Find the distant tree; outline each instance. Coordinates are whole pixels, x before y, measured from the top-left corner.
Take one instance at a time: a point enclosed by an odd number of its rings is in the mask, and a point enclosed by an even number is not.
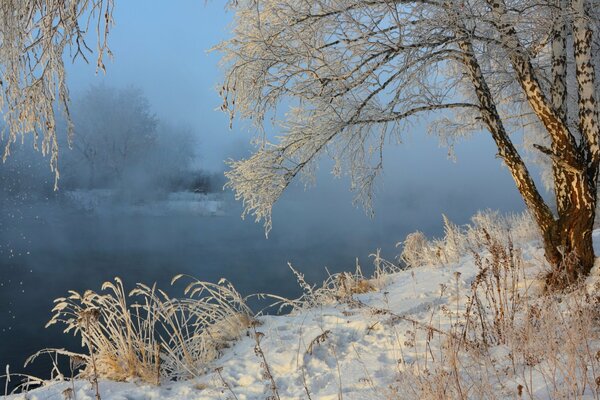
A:
[[[484,129],[490,133],[527,206],[542,233],[547,260],[568,280],[588,274],[594,261],[591,233],[595,216],[600,151],[597,100],[600,86],[596,77],[600,53],[599,0],[230,0],[228,5],[235,13],[234,36],[216,47],[223,52],[226,75],[222,91],[225,111],[253,120],[261,129],[267,115],[279,123],[282,131],[275,142],[259,135],[256,151],[250,158],[232,163],[228,182],[245,205],[245,214],[252,214],[270,230],[272,206],[296,176],[312,177],[317,160],[326,154],[335,160],[335,174],[349,174],[357,201],[369,208],[375,179],[383,167],[382,149],[385,142],[396,140],[408,121],[420,116],[437,117],[430,127],[450,144],[459,137]],[[51,166],[57,166],[57,144],[52,103],[56,93],[68,114],[62,55],[68,46],[77,57],[85,47],[79,20],[90,22],[85,13],[97,17],[99,68],[107,50],[105,38],[111,24],[112,0],[6,0],[0,4],[0,72],[3,106],[13,142],[19,134],[34,130],[43,136],[42,150],[52,153]],[[510,135],[515,131],[523,132],[550,165],[556,212],[544,201]],[[292,109],[281,118],[278,106],[292,104]]]
[[[70,149],[66,142],[65,121],[59,120],[57,124],[58,144],[61,148],[61,189],[112,189],[114,195],[124,200],[137,201],[153,200],[175,190],[193,190],[199,186],[194,183],[200,183],[200,190],[206,191],[213,179],[193,164],[197,159],[198,145],[194,133],[191,129],[163,123],[155,116],[146,97],[141,90],[133,87],[119,89],[104,85],[94,85],[75,97],[70,111],[74,129],[70,139]],[[11,157],[0,167],[0,180],[5,194],[24,199],[33,199],[41,194],[47,197],[52,191],[51,175],[43,157],[38,153],[26,151],[34,137],[27,137],[24,143],[13,144]]]
[[[385,142],[397,140],[409,120],[425,115],[442,140],[451,144],[455,139],[475,131],[488,130],[497,146],[498,152],[541,231],[547,259],[564,278],[560,283],[588,274],[594,263],[592,232],[595,215],[600,154],[598,112],[599,83],[596,77],[600,54],[600,2],[596,0],[239,0],[228,3],[235,14],[233,37],[215,47],[224,53],[225,79],[222,89],[223,109],[235,116],[252,119],[261,129],[267,116],[276,120],[282,131],[274,142],[261,135],[256,151],[250,158],[230,163],[229,184],[245,205],[245,214],[252,214],[270,230],[272,206],[292,180],[300,174],[311,179],[317,159],[326,155],[335,160],[335,174],[349,174],[357,201],[369,207],[375,179],[383,167],[382,150]],[[522,131],[551,164],[556,212],[544,201],[510,135]],[[279,119],[278,106],[292,104],[291,110]]]
[[[103,85],[90,87],[83,95],[76,99],[71,112],[74,125],[74,131],[71,142],[72,151],[63,153],[65,163],[75,164],[77,168],[67,168],[67,173],[79,178],[86,178],[88,187],[96,187],[111,184],[134,166],[143,163],[143,159],[152,157],[150,153],[156,146],[158,139],[158,119],[150,110],[148,101],[141,90],[134,88],[116,89]]]
[[[140,89],[132,88],[117,89],[104,85],[96,85],[91,87],[75,99],[71,108],[71,115],[74,126],[71,142],[71,150],[66,148],[61,153],[61,166],[64,188],[106,188],[119,189],[117,194],[128,196],[130,200],[143,200],[181,188],[174,187],[183,175],[195,174],[204,177],[200,171],[193,171],[193,162],[196,158],[197,145],[193,131],[184,127],[179,127],[160,122],[151,110],[148,100]]]

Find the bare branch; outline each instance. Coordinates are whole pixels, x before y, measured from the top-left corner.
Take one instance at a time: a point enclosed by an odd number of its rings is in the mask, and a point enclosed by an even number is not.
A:
[[[66,83],[63,54],[68,50],[73,54],[72,58],[80,57],[87,61],[86,53],[92,54],[85,40],[85,34],[92,23],[92,18],[96,18],[94,24],[98,38],[97,47],[97,68],[104,70],[103,56],[110,53],[107,43],[107,38],[112,21],[113,0],[79,0],[67,2],[59,0],[3,0],[0,5],[0,105],[8,130],[3,159],[10,155],[11,146],[18,138],[33,132],[35,149],[40,149],[44,155],[50,155],[50,165],[56,176],[55,187],[59,178],[58,165],[58,142],[56,130],[55,102],[59,105],[67,118],[70,138],[72,131],[69,114],[69,94]]]

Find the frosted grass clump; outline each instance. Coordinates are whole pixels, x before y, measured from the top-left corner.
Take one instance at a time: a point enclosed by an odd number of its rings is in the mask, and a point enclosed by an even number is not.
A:
[[[430,240],[421,232],[417,231],[408,235],[404,241],[396,244],[403,247],[399,259],[408,266],[415,267],[426,265],[449,264],[457,263],[461,257],[471,252],[477,252],[483,249],[486,242],[486,236],[492,237],[501,241],[503,245],[508,245],[508,241],[514,241],[520,243],[525,243],[540,239],[540,233],[529,213],[501,215],[498,211],[485,210],[480,211],[471,218],[471,223],[463,227],[453,224],[444,214],[444,237],[440,239],[435,238]]]
[[[253,314],[241,296],[227,280],[221,280],[217,285],[192,279],[184,291],[186,298],[181,299],[171,298],[162,290],[139,283],[127,294],[120,278],[115,278],[114,282],[106,282],[102,287],[103,294],[89,290],[81,294],[71,290],[69,296],[55,300],[54,314],[47,326],[59,323],[66,325],[64,332],[82,336],[82,345],[88,348],[90,356],[84,356],[85,368],[81,375],[99,377],[119,381],[138,378],[146,382],[158,384],[163,380],[186,379],[202,375],[211,361],[218,357],[222,349],[228,346],[231,341],[237,339],[253,320]],[[173,279],[173,283],[184,276],[179,274]]]
[[[288,264],[304,293],[298,299],[294,300],[275,298],[280,301],[274,304],[283,307],[291,307],[293,311],[306,310],[327,304],[350,303],[354,302],[353,295],[377,291],[387,285],[391,275],[401,271],[400,266],[381,257],[379,248],[376,252],[370,255],[373,259],[373,263],[375,268],[373,273],[370,277],[364,275],[357,258],[354,272],[348,272],[344,271],[339,273],[329,274],[320,286],[308,284],[305,279],[304,275],[296,269],[289,262]]]

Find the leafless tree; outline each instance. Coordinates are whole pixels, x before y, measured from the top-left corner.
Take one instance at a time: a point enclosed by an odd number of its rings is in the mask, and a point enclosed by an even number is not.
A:
[[[488,130],[497,146],[499,156],[508,168],[526,204],[542,232],[547,260],[569,280],[588,274],[593,264],[592,230],[595,214],[600,154],[597,99],[600,88],[595,74],[600,54],[600,3],[596,0],[239,0],[228,3],[235,15],[233,36],[216,47],[222,53],[226,73],[222,90],[223,108],[233,116],[252,119],[260,128],[268,117],[280,125],[280,135],[273,141],[259,134],[256,152],[247,159],[231,162],[228,182],[245,205],[245,214],[251,214],[271,228],[271,207],[296,176],[312,177],[316,161],[325,154],[335,160],[335,173],[349,175],[359,203],[370,205],[374,180],[382,169],[382,148],[386,142],[399,138],[411,118],[426,117],[432,130],[448,143],[473,131]],[[550,165],[556,204],[555,211],[543,198],[511,137],[513,132],[522,132]],[[281,105],[292,105],[282,117]],[[563,262],[566,256],[579,262]]]
[[[50,156],[50,166],[56,172],[56,182],[59,176],[57,168],[59,143],[56,133],[55,103],[59,103],[69,122],[69,94],[65,79],[64,57],[66,52],[73,58],[80,57],[84,59],[93,52],[84,41],[88,30],[94,30],[97,38],[96,61],[98,69],[104,70],[103,57],[111,54],[107,44],[107,38],[112,21],[113,0],[1,0],[0,5],[0,109],[6,123],[6,129],[2,131],[2,136],[6,141],[3,159],[10,155],[11,146],[19,137],[23,138],[25,134],[33,133],[35,137],[33,141],[35,148]],[[72,131],[70,123],[69,135]]]
[[[591,234],[595,215],[600,154],[597,99],[600,87],[595,75],[600,53],[600,0],[230,0],[228,4],[235,14],[233,37],[215,47],[224,53],[225,79],[222,89],[223,108],[233,116],[252,119],[260,128],[267,117],[276,121],[281,133],[274,141],[261,134],[256,138],[256,152],[248,159],[230,162],[229,184],[245,205],[245,214],[252,214],[270,230],[272,206],[296,176],[312,179],[317,159],[327,155],[335,161],[334,173],[350,175],[357,201],[369,207],[375,178],[381,172],[384,143],[398,139],[409,121],[426,115],[432,129],[448,144],[474,131],[487,130],[497,145],[499,157],[504,161],[542,233],[547,260],[569,280],[588,274],[594,262]],[[86,26],[96,25],[98,40],[98,65],[101,69],[114,0],[4,0],[0,8],[0,78],[2,82],[2,102],[12,141],[25,131],[43,135],[42,151],[52,153],[51,166],[56,167],[57,146],[52,105],[56,92],[67,114],[68,94],[64,81],[63,52],[70,47],[74,56],[85,54],[84,32],[79,22],[83,17]],[[556,211],[543,199],[510,134],[521,131],[549,166]],[[280,111],[282,105],[291,106],[286,113]]]
[[[140,89],[132,88],[116,89],[103,85],[92,86],[79,98],[72,108],[72,114],[74,125],[74,133],[72,141],[72,149],[75,154],[69,158],[82,161],[76,168],[81,175],[81,169],[88,169],[89,187],[93,188],[98,184],[116,179],[142,159],[150,158],[151,151],[156,147],[158,119],[150,110],[150,104]],[[180,162],[185,163],[184,156]]]

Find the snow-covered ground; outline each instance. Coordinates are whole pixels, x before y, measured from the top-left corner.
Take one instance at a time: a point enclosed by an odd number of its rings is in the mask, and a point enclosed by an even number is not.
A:
[[[205,376],[182,382],[164,382],[158,386],[137,381],[125,382],[99,381],[101,399],[125,400],[150,399],[354,399],[419,398],[418,382],[403,372],[417,369],[426,374],[433,373],[436,360],[444,359],[442,345],[458,315],[464,312],[469,290],[480,269],[474,256],[464,256],[457,264],[425,266],[395,273],[381,278],[372,284],[376,290],[295,312],[289,315],[259,317],[256,326],[248,328],[246,334],[208,367]],[[471,376],[466,381],[492,376],[500,385],[490,392],[497,398],[555,398],[545,375],[536,373],[534,368],[524,375],[525,369],[510,364],[509,348],[498,346],[490,350],[492,365],[493,372],[476,369],[478,376]],[[95,394],[89,381],[80,380],[75,382],[74,396],[70,393],[71,382],[54,382],[25,394],[16,395],[10,399],[94,399]],[[533,293],[536,289],[534,277],[539,276],[543,252],[535,242],[522,245],[525,275],[533,278],[528,285]],[[463,388],[468,398],[479,398],[475,389]],[[600,231],[594,233],[596,245],[600,244]],[[448,391],[443,398],[455,398]],[[437,398],[435,393],[426,398]],[[464,372],[473,375],[472,369]]]

